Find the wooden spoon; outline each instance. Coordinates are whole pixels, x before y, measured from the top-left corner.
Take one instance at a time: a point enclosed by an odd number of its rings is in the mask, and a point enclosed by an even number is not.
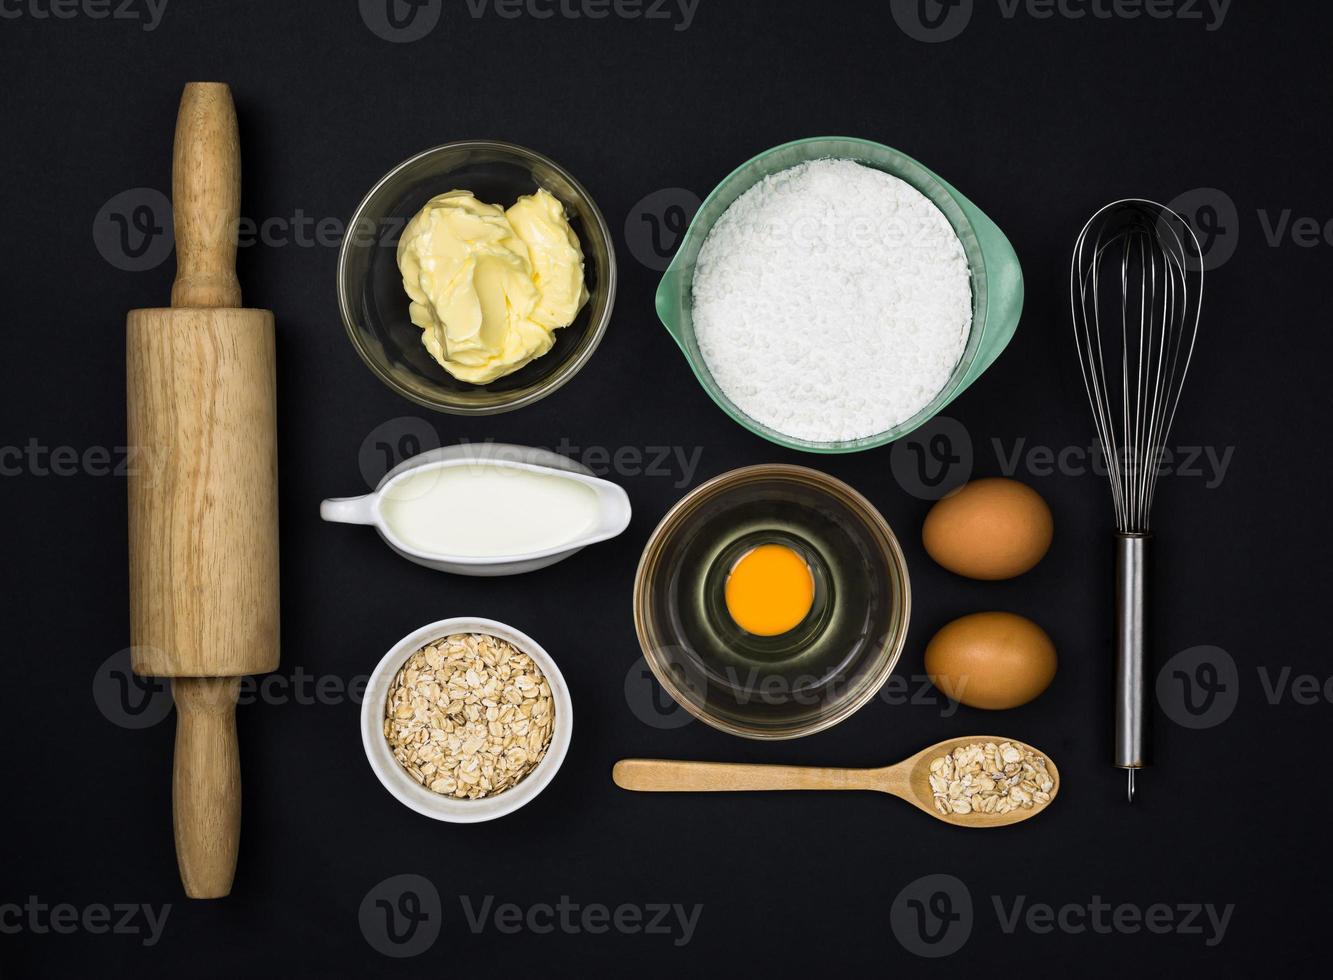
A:
[[[943,814],[937,809],[929,779],[931,761],[966,745],[1008,742],[1045,758],[1047,770],[1054,784],[1049,793],[1052,803],[1060,788],[1060,774],[1050,757],[1017,740],[991,736],[970,736],[937,743],[893,766],[871,769],[855,769],[629,759],[618,762],[613,769],[613,781],[622,789],[646,792],[701,792],[805,790],[855,790],[884,792],[901,798],[937,819],[956,826],[988,829],[1019,823],[1043,812],[1050,804],[1015,809],[1006,813]]]

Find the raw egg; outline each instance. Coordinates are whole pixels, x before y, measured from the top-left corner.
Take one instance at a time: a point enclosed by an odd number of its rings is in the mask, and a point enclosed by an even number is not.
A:
[[[806,618],[813,604],[815,589],[814,578],[806,561],[794,549],[778,544],[764,544],[744,554],[731,569],[725,585],[725,602],[729,613],[738,626],[750,634],[760,636],[776,636],[792,630]]]
[[[1023,574],[1040,562],[1049,549],[1053,538],[1053,519],[1048,505],[1036,491],[1017,481],[1001,478],[987,478],[968,483],[938,501],[928,514],[923,529],[923,545],[933,559],[946,569],[969,578],[984,580],[1008,579]]]
[[[1013,708],[1027,703],[1045,691],[1054,678],[1057,667],[1056,650],[1049,636],[1036,624],[1021,616],[1005,612],[983,612],[959,618],[942,628],[929,643],[925,655],[925,667],[934,684],[948,697],[970,707],[995,710]]]

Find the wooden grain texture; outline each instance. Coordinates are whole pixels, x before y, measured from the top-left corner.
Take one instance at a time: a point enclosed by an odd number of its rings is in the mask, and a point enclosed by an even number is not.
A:
[[[957,747],[977,743],[1024,742],[996,736],[969,736],[935,744],[896,764],[881,768],[857,769],[631,759],[621,760],[613,767],[613,782],[622,789],[641,792],[809,791],[832,790],[870,790],[899,797],[939,820],[955,826],[980,829],[992,829],[1015,824],[1046,812],[1061,787],[1058,769],[1048,755],[1032,750],[1045,757],[1054,785],[1050,803],[1040,808],[1014,810],[1007,813],[942,814],[936,809],[929,781],[929,762]]]
[[[214,677],[267,672],[277,668],[279,619],[277,458],[273,318],[269,312],[253,310],[138,310],[128,318],[128,435],[145,462],[129,480],[131,623],[135,671],[145,675]]]
[[[240,846],[241,792],[235,706],[241,675],[272,671],[279,661],[279,607],[275,341],[272,313],[243,309],[235,269],[235,232],[240,206],[240,163],[236,118],[229,88],[217,83],[187,85],[178,114],[173,177],[178,274],[172,292],[172,309],[133,310],[127,319],[127,396],[129,441],[144,462],[129,478],[130,612],[134,669],[141,674],[173,677],[178,714],[173,787],[174,828],[181,877],[190,898],[219,898],[230,892]]]
[[[243,304],[235,267],[241,199],[241,167],[238,125],[230,88],[222,83],[190,83],[185,89],[178,112],[173,159],[173,213],[178,267],[171,298],[172,307],[237,308]]]
[[[879,790],[875,770],[835,768],[671,761],[632,759],[619,762],[613,772],[613,779],[620,788],[649,792],[708,792],[808,790]]]
[[[174,679],[173,684],[177,718],[173,781],[173,819],[179,872],[188,897],[214,900],[230,893],[238,858],[241,820],[241,780],[235,713],[240,684],[240,677]]]

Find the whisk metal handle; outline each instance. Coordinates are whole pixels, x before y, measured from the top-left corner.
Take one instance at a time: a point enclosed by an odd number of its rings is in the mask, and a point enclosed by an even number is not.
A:
[[[1150,535],[1118,533],[1116,537],[1116,684],[1115,765],[1120,768],[1137,769],[1148,764],[1151,721],[1148,697],[1148,588]]]

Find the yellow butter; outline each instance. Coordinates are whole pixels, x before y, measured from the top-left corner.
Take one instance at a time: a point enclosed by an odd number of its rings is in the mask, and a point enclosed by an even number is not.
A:
[[[477,200],[471,192],[455,190],[431,199],[405,228],[397,250],[397,261],[409,299],[411,321],[423,330],[423,343],[434,358],[456,379],[481,385],[512,373],[546,352],[554,345],[554,331],[570,324],[589,297],[583,279],[583,257],[579,243],[558,200],[544,190],[520,200],[508,211]]]
[[[522,197],[505,213],[516,234],[527,245],[534,278],[540,297],[532,318],[543,325],[556,330],[571,323],[588,298],[583,272],[583,257],[578,239],[565,216],[563,206],[555,197],[544,190],[540,190],[535,194]]]

